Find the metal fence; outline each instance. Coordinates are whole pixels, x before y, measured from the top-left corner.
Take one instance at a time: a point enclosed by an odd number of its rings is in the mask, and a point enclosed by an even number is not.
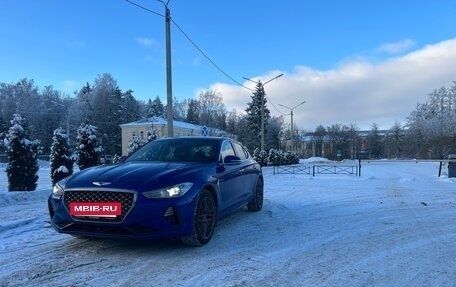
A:
[[[319,164],[317,165],[293,165],[277,166],[273,166],[273,174],[306,174],[314,176],[318,174],[338,174],[353,175],[360,176],[361,165],[340,165],[336,164],[332,165],[326,164]]]
[[[368,164],[371,163],[412,162],[418,163],[421,162],[428,162],[439,163],[438,177],[440,177],[442,173],[443,164],[453,165],[454,172],[456,175],[456,159],[424,160],[415,159],[411,160],[399,160],[361,160],[353,161],[353,164],[326,164],[302,165],[303,164],[296,165],[274,166],[273,169],[273,174],[306,174],[310,175],[315,176],[319,174],[341,174],[350,175],[361,176],[362,163]],[[355,162],[358,164],[354,164]]]
[[[340,174],[353,175],[360,176],[360,165],[314,165],[313,168],[313,177],[317,174]]]
[[[303,165],[284,165],[282,166],[273,166],[273,174],[308,174],[308,175],[312,174],[312,168],[311,166]]]

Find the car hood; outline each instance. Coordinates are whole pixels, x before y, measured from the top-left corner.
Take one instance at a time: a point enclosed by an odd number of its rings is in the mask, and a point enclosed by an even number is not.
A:
[[[91,188],[95,187],[116,188],[138,190],[147,190],[151,188],[165,186],[169,184],[176,184],[182,178],[189,174],[201,169],[206,165],[191,163],[176,163],[154,162],[127,162],[118,164],[99,166],[83,170],[70,177],[66,183],[66,188]]]

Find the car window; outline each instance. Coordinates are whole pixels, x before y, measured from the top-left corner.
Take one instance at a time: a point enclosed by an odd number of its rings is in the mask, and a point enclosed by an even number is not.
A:
[[[246,155],[244,150],[242,146],[239,144],[235,142],[232,142],[233,145],[235,149],[236,155],[242,160],[247,158],[247,155]]]
[[[230,142],[231,141],[224,141],[222,145],[220,155],[221,153],[221,161],[223,162],[225,158],[225,157],[230,155],[235,156],[235,153],[233,148]]]
[[[198,162],[210,162],[214,160],[215,154],[215,145],[198,145],[200,146],[195,146],[193,147],[191,152],[195,161]]]
[[[153,142],[146,145],[139,149],[128,157],[125,161],[159,161],[163,153],[164,147],[161,143],[157,142]]]
[[[206,163],[215,161],[217,141],[206,140],[202,139],[172,139],[168,140],[164,140],[154,141],[142,147],[126,159],[126,161],[161,161],[170,162],[174,161],[179,162],[197,162]]]
[[[214,158],[215,148],[215,144],[198,141],[189,141],[191,142],[186,142],[182,144],[171,147],[173,156],[172,160],[178,161],[191,162],[211,162]]]

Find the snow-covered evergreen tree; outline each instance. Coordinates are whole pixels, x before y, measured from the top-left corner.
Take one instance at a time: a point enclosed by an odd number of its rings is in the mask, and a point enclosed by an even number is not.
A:
[[[50,149],[50,157],[51,177],[53,185],[62,179],[72,174],[73,172],[73,162],[67,141],[68,137],[64,130],[61,127],[53,131],[53,142]]]
[[[283,153],[281,150],[271,149],[270,149],[268,157],[268,165],[273,166],[277,166],[282,165],[282,157]]]
[[[141,119],[141,102],[137,101],[133,95],[133,91],[129,88],[127,91],[122,94],[120,105],[120,114],[121,118],[120,122],[122,123],[126,123]]]
[[[120,162],[122,157],[117,154],[116,154],[113,156],[112,163],[116,164],[114,163],[118,163]]]
[[[287,151],[282,153],[282,159],[281,161],[283,165],[290,165],[299,164],[299,157],[297,153],[295,152],[289,151]]]
[[[39,151],[39,141],[32,141],[27,138],[27,132],[23,125],[24,124],[23,119],[19,114],[14,114],[11,121],[11,125],[5,137],[4,142],[7,151],[8,159],[8,164],[6,170],[8,178],[8,191],[32,191],[36,189],[38,177],[37,173],[39,169],[37,160],[37,156]]]
[[[142,146],[142,143],[139,137],[137,136],[133,136],[133,137],[128,144],[127,149],[128,155],[130,155],[131,154]]]
[[[82,124],[79,128],[77,132],[77,139],[76,152],[77,158],[76,162],[81,170],[90,167],[95,166],[99,164],[100,155],[103,149],[102,148],[97,137],[97,128],[89,124]]]
[[[147,104],[146,105],[146,110],[147,116],[148,118],[153,117],[163,117],[165,110],[165,108],[161,101],[159,97],[157,96],[153,101],[150,99],[149,99]]]
[[[264,151],[259,152],[260,156],[260,158],[266,158],[267,164],[271,166],[288,165],[299,164],[299,157],[297,153],[296,152],[288,151],[284,152],[281,150],[274,149],[270,149],[269,154],[268,154]],[[258,159],[257,162],[259,162]]]
[[[246,146],[249,150],[253,150],[257,147],[261,147],[261,126],[262,110],[264,113],[264,131],[266,136],[268,129],[267,125],[269,121],[270,117],[270,112],[266,105],[267,103],[266,94],[262,83],[258,82],[254,92],[251,97],[251,102],[248,103],[248,107],[246,109],[247,116],[247,120],[248,138],[242,139]],[[267,149],[267,147],[264,148]]]
[[[152,132],[150,131],[147,132],[147,138],[148,142],[155,140],[158,138],[158,135],[155,129],[153,129]]]
[[[266,151],[262,150],[261,149],[261,152],[259,148],[256,148],[253,153],[253,157],[257,162],[259,164],[263,167],[268,165],[268,155]]]
[[[0,153],[4,153],[4,141],[5,135],[7,130],[6,125],[1,116],[0,114]]]

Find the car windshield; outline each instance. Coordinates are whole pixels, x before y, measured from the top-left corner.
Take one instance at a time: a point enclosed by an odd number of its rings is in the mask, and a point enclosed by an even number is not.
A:
[[[125,161],[153,161],[176,162],[194,162],[207,163],[215,161],[218,158],[216,154],[216,149],[218,142],[217,140],[203,139],[166,139],[164,140],[159,140],[151,142],[142,147],[127,158]]]

